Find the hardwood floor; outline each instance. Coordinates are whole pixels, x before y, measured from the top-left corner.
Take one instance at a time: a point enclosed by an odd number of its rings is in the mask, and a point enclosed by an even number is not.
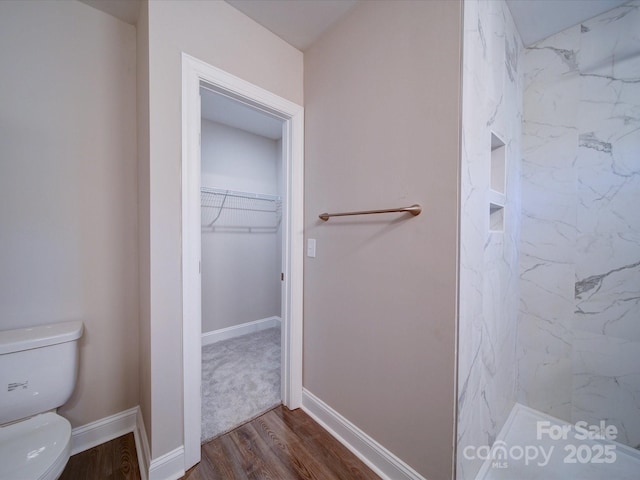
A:
[[[141,480],[138,463],[133,432],[75,455],[71,456],[59,480]]]
[[[347,480],[378,480],[378,476],[354,455],[301,410],[292,411],[280,406],[244,425],[203,445],[201,462],[185,474],[183,480],[219,480],[265,479],[274,480],[305,479],[328,480],[334,479]]]
[[[376,474],[300,409],[292,411],[280,406],[222,436],[202,445],[202,461],[186,473],[183,480],[292,480],[296,479],[313,480],[380,480]],[[71,457],[59,480],[141,480],[140,476],[133,433],[130,433]]]

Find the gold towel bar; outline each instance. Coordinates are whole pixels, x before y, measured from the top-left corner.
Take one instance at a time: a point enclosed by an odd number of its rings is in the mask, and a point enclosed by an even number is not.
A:
[[[389,209],[377,210],[372,210],[351,212],[333,213],[323,213],[319,215],[319,218],[326,222],[330,217],[342,216],[361,215],[374,214],[387,213],[404,212],[408,212],[415,216],[419,215],[422,210],[421,206],[418,204],[414,204],[413,206],[407,207]]]

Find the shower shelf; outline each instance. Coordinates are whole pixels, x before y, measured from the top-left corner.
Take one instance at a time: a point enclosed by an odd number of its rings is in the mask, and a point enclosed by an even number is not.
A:
[[[489,190],[488,196],[489,198],[489,203],[493,205],[504,207],[506,199],[505,193],[501,193],[494,190]]]
[[[506,202],[505,188],[506,184],[506,144],[495,133],[491,132],[490,180],[488,195],[489,211],[489,228],[490,232],[504,232],[504,213]]]

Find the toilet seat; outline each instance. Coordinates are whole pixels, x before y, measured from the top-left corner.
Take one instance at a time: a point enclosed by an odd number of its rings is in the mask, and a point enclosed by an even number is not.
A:
[[[65,467],[70,455],[71,445],[71,425],[66,419],[52,412],[48,412],[0,428],[0,480],[56,480],[61,474]]]

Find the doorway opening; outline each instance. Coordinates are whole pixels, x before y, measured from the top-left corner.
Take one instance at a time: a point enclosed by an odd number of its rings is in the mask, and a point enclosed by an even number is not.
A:
[[[183,198],[183,320],[184,454],[186,470],[200,461],[200,444],[202,433],[202,343],[247,330],[266,330],[275,322],[280,323],[281,377],[280,400],[290,409],[300,408],[302,396],[302,289],[303,231],[303,107],[187,55],[183,53],[183,155],[182,168]],[[271,284],[252,290],[256,298],[271,292],[264,304],[271,304],[265,311],[279,312],[280,321],[272,315],[247,321],[247,312],[246,281],[238,280],[239,271],[225,265],[221,250],[203,253],[209,243],[238,247],[238,243],[265,240],[260,248],[275,247],[271,256],[262,257],[266,267],[261,274],[269,276],[275,272],[277,285]],[[239,148],[227,144],[227,165],[212,166],[200,156],[212,146],[207,134],[223,138],[253,136],[254,144],[270,144],[275,150],[274,160],[267,170],[270,181],[256,174],[257,165],[244,164],[240,169]],[[219,287],[224,275],[213,280],[213,290],[203,291],[203,285],[212,280],[204,272],[208,264],[217,262],[215,269],[221,272],[228,267],[226,279],[234,276],[233,284]],[[242,303],[242,314],[224,315],[225,301],[232,299],[227,305]],[[272,139],[250,131],[270,127]],[[204,316],[217,311],[216,319]],[[201,207],[209,201],[212,207]],[[249,175],[237,175],[242,170]],[[216,113],[206,111],[211,107]]]
[[[282,131],[283,121],[207,88],[207,84],[201,84],[201,237],[202,409],[201,441],[206,442],[260,415],[281,403],[281,286],[283,282],[282,253]]]

